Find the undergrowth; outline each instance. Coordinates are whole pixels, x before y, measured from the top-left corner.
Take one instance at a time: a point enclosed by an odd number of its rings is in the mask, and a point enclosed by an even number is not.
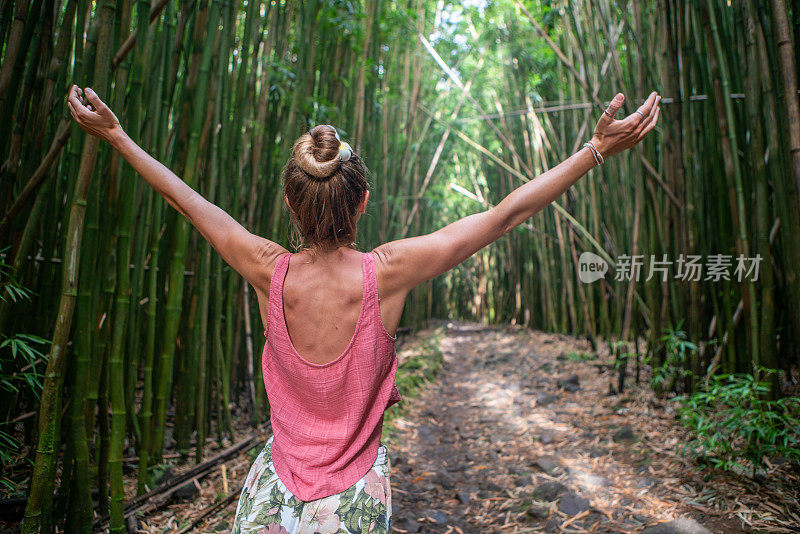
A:
[[[575,362],[592,361],[598,359],[597,354],[595,353],[583,351],[573,351],[566,354],[566,359]]]
[[[0,404],[8,414],[7,407],[19,404],[24,399],[31,403],[38,402],[42,389],[43,372],[49,355],[34,345],[46,345],[48,340],[36,335],[20,333],[11,335],[0,333]],[[10,475],[14,466],[21,458],[24,444],[19,438],[14,419],[0,420],[0,492],[7,495],[21,493],[24,488]],[[20,300],[30,300],[35,293],[23,286],[13,275],[10,265],[0,259],[0,301],[16,303]],[[8,253],[8,246],[0,252]]]
[[[424,385],[432,381],[438,373],[443,362],[443,356],[439,347],[441,338],[443,334],[443,327],[436,328],[432,335],[413,341],[411,346],[404,349],[404,351],[413,351],[414,355],[398,365],[395,381],[403,399],[414,398],[419,395]],[[382,439],[391,448],[395,438],[396,432],[395,420],[403,416],[407,411],[402,399],[400,402],[392,406],[385,414]]]
[[[800,460],[800,397],[787,397],[776,400],[765,400],[764,395],[770,390],[766,382],[760,382],[751,374],[722,374],[709,377],[708,385],[694,394],[680,396],[672,399],[680,404],[679,412],[682,424],[692,431],[692,439],[684,445],[682,451],[715,468],[727,471],[750,471],[754,476],[757,468],[765,466],[765,459],[780,457],[790,460]]]

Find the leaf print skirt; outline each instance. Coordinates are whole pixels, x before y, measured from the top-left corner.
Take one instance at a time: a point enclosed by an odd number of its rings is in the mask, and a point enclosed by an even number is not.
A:
[[[380,442],[377,457],[372,467],[359,481],[343,492],[313,501],[302,501],[292,494],[280,480],[274,470],[271,453],[272,435],[254,462],[245,481],[238,503],[231,534],[389,534],[391,521],[391,491],[389,475],[390,468],[386,446]]]

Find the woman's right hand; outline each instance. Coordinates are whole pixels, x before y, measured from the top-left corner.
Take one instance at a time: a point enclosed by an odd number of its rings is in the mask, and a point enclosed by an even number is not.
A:
[[[112,144],[124,133],[117,118],[111,110],[89,86],[83,91],[74,84],[69,91],[68,104],[71,114],[81,128],[89,134]],[[88,105],[82,102],[82,94],[88,98]]]
[[[597,124],[591,141],[604,158],[613,155],[636,145],[654,128],[658,120],[660,109],[659,105],[661,98],[654,90],[639,109],[624,119],[615,121],[614,117],[621,107],[625,98],[622,93],[618,93],[604,112]]]

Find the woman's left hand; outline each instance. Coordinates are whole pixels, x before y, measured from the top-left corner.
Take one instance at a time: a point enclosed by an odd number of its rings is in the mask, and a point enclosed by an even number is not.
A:
[[[592,142],[599,152],[606,157],[631,148],[640,142],[656,126],[659,117],[661,96],[653,91],[641,106],[629,116],[618,121],[614,118],[624,102],[624,97],[623,93],[618,93],[604,112],[597,124],[592,138]]]
[[[82,92],[77,85],[73,85],[70,90],[68,101],[71,115],[82,129],[91,135],[111,143],[123,133],[121,126],[116,116],[91,88],[87,87],[83,93],[87,98],[90,104],[83,104],[81,97]]]

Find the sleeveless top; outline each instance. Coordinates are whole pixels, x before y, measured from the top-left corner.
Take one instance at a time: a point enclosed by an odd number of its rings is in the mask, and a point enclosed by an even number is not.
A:
[[[351,341],[342,354],[327,364],[315,364],[307,361],[296,351],[290,340],[283,309],[283,286],[292,253],[287,253],[279,258],[271,281],[265,343],[262,359],[263,378],[270,406],[273,435],[272,457],[276,475],[294,495],[303,501],[311,501],[339,493],[349,488],[364,476],[374,464],[380,443],[384,411],[403,398],[394,383],[397,369],[395,346],[396,336],[390,336],[383,325],[380,315],[376,272],[372,253],[362,253],[363,294],[360,312]]]

